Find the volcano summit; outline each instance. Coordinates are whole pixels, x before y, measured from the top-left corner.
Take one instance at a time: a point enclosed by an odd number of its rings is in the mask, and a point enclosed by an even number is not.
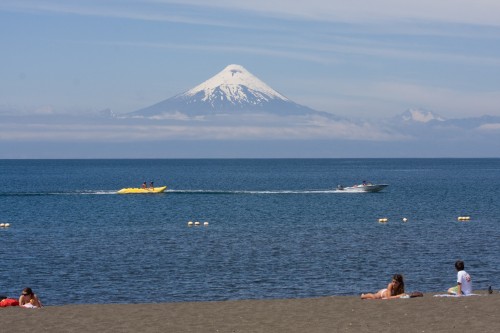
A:
[[[195,116],[217,114],[264,113],[284,116],[291,115],[308,115],[315,114],[330,115],[298,104],[290,100],[247,71],[243,66],[233,64],[228,66],[216,75],[192,89],[148,107],[133,112],[128,115],[135,117],[154,118],[166,118],[170,115],[180,114],[188,116]]]

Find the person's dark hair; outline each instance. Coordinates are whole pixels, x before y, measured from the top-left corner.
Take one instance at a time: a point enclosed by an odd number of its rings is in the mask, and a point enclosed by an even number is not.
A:
[[[394,274],[392,279],[398,282],[398,284],[392,288],[392,291],[391,296],[399,295],[404,293],[404,280],[402,275],[400,274]]]
[[[455,268],[458,270],[456,271],[460,271],[464,270],[464,262],[460,260],[459,260],[455,262]]]
[[[27,287],[28,288],[24,288],[22,292],[23,295],[33,295],[33,292],[31,288]]]

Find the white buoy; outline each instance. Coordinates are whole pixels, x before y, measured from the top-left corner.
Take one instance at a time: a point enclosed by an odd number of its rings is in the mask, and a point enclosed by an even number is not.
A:
[[[197,221],[193,224],[196,226],[199,226],[200,224],[201,223]]]
[[[408,220],[405,216],[402,220],[403,222],[407,222]]]
[[[5,223],[4,226],[5,227],[10,227],[10,224],[9,223]]]
[[[388,218],[379,218],[378,221],[380,223],[384,223],[388,222]]]
[[[193,224],[192,220],[191,222],[190,220],[187,224],[188,226],[192,226]]]
[[[5,227],[5,224],[4,223],[0,223],[0,227]]]
[[[209,224],[209,222],[205,221],[204,224],[204,226],[208,226]]]

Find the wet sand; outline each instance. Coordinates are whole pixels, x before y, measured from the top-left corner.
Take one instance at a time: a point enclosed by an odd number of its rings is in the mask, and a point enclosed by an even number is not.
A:
[[[16,307],[0,308],[0,325],[5,331],[29,332],[33,331],[50,332],[242,332],[429,332],[500,332],[500,296],[497,292],[491,296],[485,293],[481,296],[454,298],[439,298],[427,293],[422,298],[387,300],[362,300],[357,297],[338,296],[304,299],[227,301],[219,302],[170,303],[152,304],[118,304],[47,306],[41,309],[27,309]]]

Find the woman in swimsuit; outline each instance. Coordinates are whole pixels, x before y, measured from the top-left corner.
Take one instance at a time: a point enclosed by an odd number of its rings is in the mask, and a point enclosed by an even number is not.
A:
[[[387,288],[379,290],[377,293],[373,294],[374,293],[361,294],[361,299],[392,299],[399,298],[405,295],[404,288],[404,283],[403,276],[399,274],[394,274],[392,280],[388,285]]]
[[[19,299],[19,306],[30,308],[40,308],[43,306],[42,305],[39,299],[36,294],[34,294],[31,288],[25,288],[22,292],[22,294]]]

